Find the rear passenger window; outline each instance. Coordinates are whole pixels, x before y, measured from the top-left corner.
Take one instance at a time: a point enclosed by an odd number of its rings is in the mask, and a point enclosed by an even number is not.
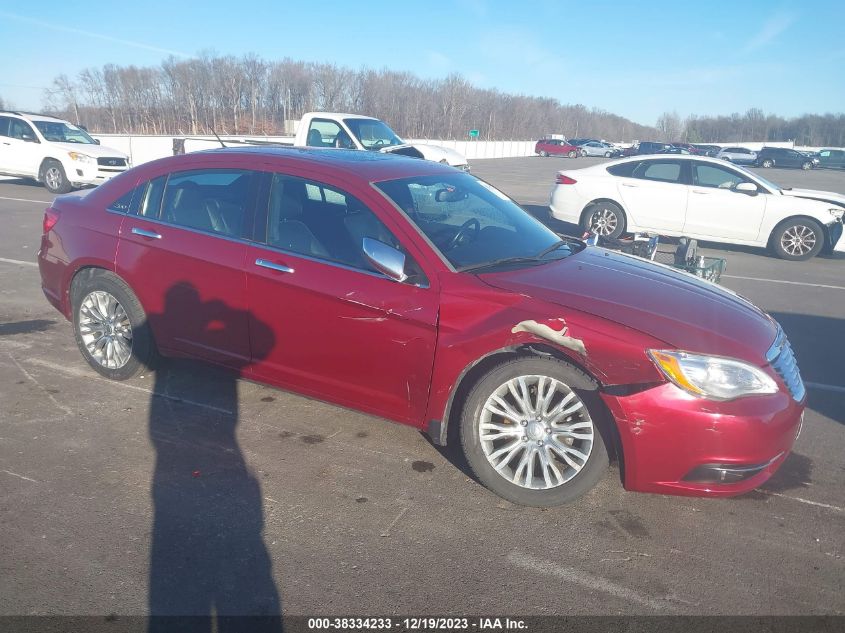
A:
[[[161,210],[160,219],[174,224],[207,232],[242,238],[254,178],[257,173],[249,170],[210,169],[171,174],[167,181],[161,201]]]
[[[167,176],[161,176],[145,184],[143,192],[140,196],[136,213],[141,216],[153,219],[158,219],[160,211],[164,188],[167,180]]]
[[[146,183],[134,188],[121,196],[107,207],[109,211],[121,213],[129,213],[134,212],[134,208],[133,204],[137,205],[141,195],[146,186]]]
[[[632,175],[636,178],[672,183],[680,183],[681,166],[680,162],[674,161],[644,161],[635,168]]]
[[[627,177],[632,177],[633,170],[641,163],[634,161],[636,162],[631,162],[614,165],[607,168],[607,171],[614,176]]]

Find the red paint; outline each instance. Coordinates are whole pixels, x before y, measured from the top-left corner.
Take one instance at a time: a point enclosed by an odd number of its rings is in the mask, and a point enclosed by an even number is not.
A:
[[[115,272],[133,288],[148,315],[156,342],[165,354],[197,357],[234,368],[247,377],[425,429],[430,420],[443,420],[462,375],[482,359],[531,346],[556,353],[583,368],[603,386],[603,398],[618,427],[624,458],[625,485],[627,489],[677,494],[730,495],[754,488],[771,475],[783,458],[758,476],[736,485],[706,486],[679,481],[692,468],[705,463],[761,464],[790,449],[804,405],[793,401],[776,375],[782,392],[721,403],[695,398],[667,383],[645,354],[648,348],[671,348],[734,357],[765,367],[765,353],[775,338],[776,323],[748,302],[715,286],[632,257],[591,248],[557,262],[511,271],[478,275],[452,272],[404,217],[369,184],[374,181],[440,172],[449,168],[421,160],[378,156],[348,159],[345,152],[250,150],[189,154],[138,166],[81,197],[59,197],[51,208],[61,219],[45,232],[39,257],[43,289],[49,301],[70,318],[68,292],[73,275],[83,266],[98,266]],[[158,222],[106,211],[106,205],[139,183],[171,171],[214,166],[280,172],[324,182],[354,195],[372,209],[401,241],[430,281],[423,289],[270,249],[253,242],[222,239]],[[586,356],[515,328],[515,324],[533,319],[584,343]],[[295,274],[280,273],[253,265],[258,257],[295,269]],[[161,241],[131,234],[132,227],[161,233]],[[166,310],[183,318],[165,320],[156,317]]]
[[[571,152],[579,153],[580,149],[563,141],[559,144],[553,143],[549,143],[547,139],[542,139],[535,144],[535,153],[538,154],[543,151],[550,155],[567,155]]]

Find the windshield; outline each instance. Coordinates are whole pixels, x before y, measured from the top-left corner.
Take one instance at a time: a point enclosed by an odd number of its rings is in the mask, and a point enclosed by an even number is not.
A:
[[[405,212],[447,260],[458,270],[488,266],[525,266],[554,260],[571,254],[576,242],[556,248],[560,238],[505,195],[490,185],[469,174],[456,173],[447,175],[421,176],[378,183],[374,184]],[[525,258],[526,261],[500,261]]]
[[[390,127],[380,120],[351,118],[343,120],[347,126],[365,148],[369,150],[379,150],[384,147],[400,145],[405,144],[394,132]]]
[[[47,141],[56,142],[62,142],[86,144],[96,144],[96,141],[82,129],[68,123],[53,121],[32,121]]]

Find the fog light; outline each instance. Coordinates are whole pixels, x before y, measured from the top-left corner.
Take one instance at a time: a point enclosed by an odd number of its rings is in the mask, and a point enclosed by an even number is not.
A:
[[[77,175],[81,177],[83,176],[83,171],[79,169],[76,169]]]
[[[733,484],[748,479],[758,474],[780,458],[784,453],[780,453],[766,463],[751,465],[725,464],[706,464],[696,467],[684,476],[682,480],[687,482],[713,484]]]

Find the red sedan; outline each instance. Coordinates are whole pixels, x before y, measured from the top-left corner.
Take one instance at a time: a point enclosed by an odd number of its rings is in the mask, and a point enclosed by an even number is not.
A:
[[[542,157],[552,156],[557,155],[566,156],[570,158],[576,158],[580,152],[579,148],[563,140],[557,139],[540,139],[535,145],[535,153]]]
[[[572,500],[596,485],[612,457],[623,462],[623,485],[630,490],[696,495],[735,495],[761,485],[785,459],[798,432],[806,397],[792,352],[778,324],[741,297],[684,273],[557,236],[490,184],[446,166],[403,157],[339,150],[238,148],[171,157],[136,167],[81,197],[59,197],[46,212],[39,261],[44,295],[72,324],[79,350],[94,371],[121,381],[154,364],[158,355],[200,358],[235,370],[245,377],[419,427],[438,445],[458,436],[477,479],[504,498],[526,505],[549,506]]]

